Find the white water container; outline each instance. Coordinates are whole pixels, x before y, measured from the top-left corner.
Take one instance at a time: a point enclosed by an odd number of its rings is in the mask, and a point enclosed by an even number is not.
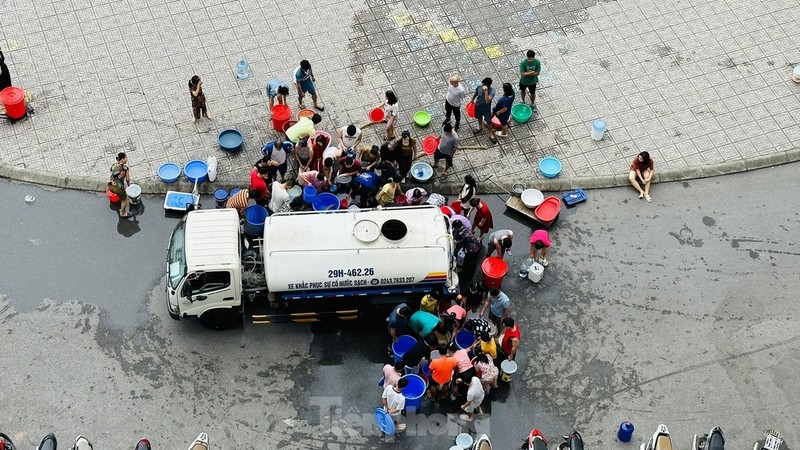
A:
[[[539,262],[534,262],[531,266],[528,271],[528,279],[536,283],[540,282],[543,277],[544,272],[544,268]]]
[[[602,119],[597,119],[592,123],[591,130],[591,138],[596,141],[602,140],[604,136],[605,131],[607,131],[607,123]]]
[[[217,174],[217,158],[213,155],[208,157],[207,161],[208,173],[208,179],[212,182],[216,180]]]

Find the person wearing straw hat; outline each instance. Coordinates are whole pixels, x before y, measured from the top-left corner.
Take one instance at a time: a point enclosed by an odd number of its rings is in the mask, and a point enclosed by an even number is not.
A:
[[[318,98],[315,83],[316,80],[310,62],[307,60],[302,60],[299,67],[296,68],[293,73],[298,92],[299,107],[304,108],[304,98],[306,94],[310,94],[312,98],[314,108],[320,111],[325,111],[324,107],[318,103]]]
[[[442,125],[450,122],[451,115],[455,116],[455,122],[454,129],[458,132],[461,118],[461,110],[460,112],[461,103],[466,96],[466,90],[460,83],[461,79],[457,74],[449,78],[449,84],[447,88],[445,103],[445,119]]]

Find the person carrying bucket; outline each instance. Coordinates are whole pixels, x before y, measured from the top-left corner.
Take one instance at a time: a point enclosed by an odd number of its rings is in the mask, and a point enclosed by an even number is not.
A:
[[[304,98],[306,94],[310,94],[312,98],[314,108],[320,111],[325,111],[324,107],[318,103],[318,98],[315,83],[316,80],[310,62],[306,60],[302,60],[299,67],[296,68],[294,72],[294,78],[297,87],[299,106],[304,109]]]
[[[393,357],[392,344],[396,342],[398,337],[405,334],[409,324],[409,319],[412,315],[412,311],[405,303],[401,303],[394,308],[387,319],[388,325],[388,349],[387,349],[389,357]]]
[[[287,105],[287,97],[289,93],[289,88],[287,84],[278,79],[271,79],[266,86],[266,90],[269,100],[269,110],[271,115],[276,102],[280,105]]]
[[[395,385],[385,384],[384,390],[382,396],[382,402],[384,410],[391,416],[396,425],[395,429],[398,431],[402,431],[406,429],[406,424],[400,422],[401,414],[405,407],[405,396],[401,393],[408,386],[408,380],[404,378],[400,378]]]

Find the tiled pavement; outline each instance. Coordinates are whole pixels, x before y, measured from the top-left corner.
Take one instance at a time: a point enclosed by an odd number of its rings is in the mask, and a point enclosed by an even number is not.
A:
[[[543,64],[536,120],[511,127],[511,136],[488,150],[466,150],[457,157],[453,181],[468,172],[500,180],[537,179],[537,160],[548,155],[562,158],[565,178],[624,174],[633,155],[645,149],[653,154],[658,168],[681,169],[788,151],[800,143],[800,87],[789,80],[792,66],[799,63],[800,8],[795,0],[744,1],[628,0],[601,2],[594,0],[322,0],[277,2],[260,0],[0,0],[0,47],[5,52],[14,83],[26,88],[34,114],[15,124],[0,120],[0,163],[63,175],[85,175],[104,178],[116,152],[128,151],[135,179],[156,179],[155,169],[164,161],[184,162],[214,154],[220,159],[220,180],[243,181],[263,142],[274,135],[266,115],[264,86],[273,76],[286,79],[302,57],[313,62],[326,112],[323,129],[366,121],[366,111],[379,102],[385,89],[394,88],[401,102],[400,130],[411,129],[419,138],[432,131],[411,125],[413,112],[424,108],[434,115],[432,125],[441,124],[443,95],[447,77],[458,72],[472,88],[485,76],[516,84],[517,65],[526,49],[535,49]],[[194,73],[202,76],[213,122],[191,123],[187,82]],[[231,157],[216,148],[216,132],[235,126],[245,134],[245,150]],[[605,118],[610,130],[602,142],[591,141],[588,126],[597,117]],[[234,64],[243,57],[252,65],[251,78],[239,82],[234,77]],[[474,123],[461,129],[464,145],[488,144],[485,135],[476,140],[469,132]],[[365,141],[378,143],[379,127],[372,126]]]

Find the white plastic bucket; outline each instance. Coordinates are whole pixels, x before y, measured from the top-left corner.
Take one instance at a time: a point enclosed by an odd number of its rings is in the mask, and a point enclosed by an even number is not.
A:
[[[592,123],[591,130],[591,138],[596,141],[602,140],[604,136],[605,131],[607,131],[607,125],[605,121],[601,119],[597,119]]]
[[[543,278],[544,271],[544,267],[538,262],[534,262],[528,270],[527,276],[530,281],[537,283]]]
[[[142,190],[140,186],[136,184],[130,184],[126,189],[126,194],[130,200],[132,204],[137,204],[140,202],[140,198]]]
[[[505,382],[509,382],[512,380],[512,376],[517,370],[517,366],[516,361],[506,360],[501,363],[501,380]]]

